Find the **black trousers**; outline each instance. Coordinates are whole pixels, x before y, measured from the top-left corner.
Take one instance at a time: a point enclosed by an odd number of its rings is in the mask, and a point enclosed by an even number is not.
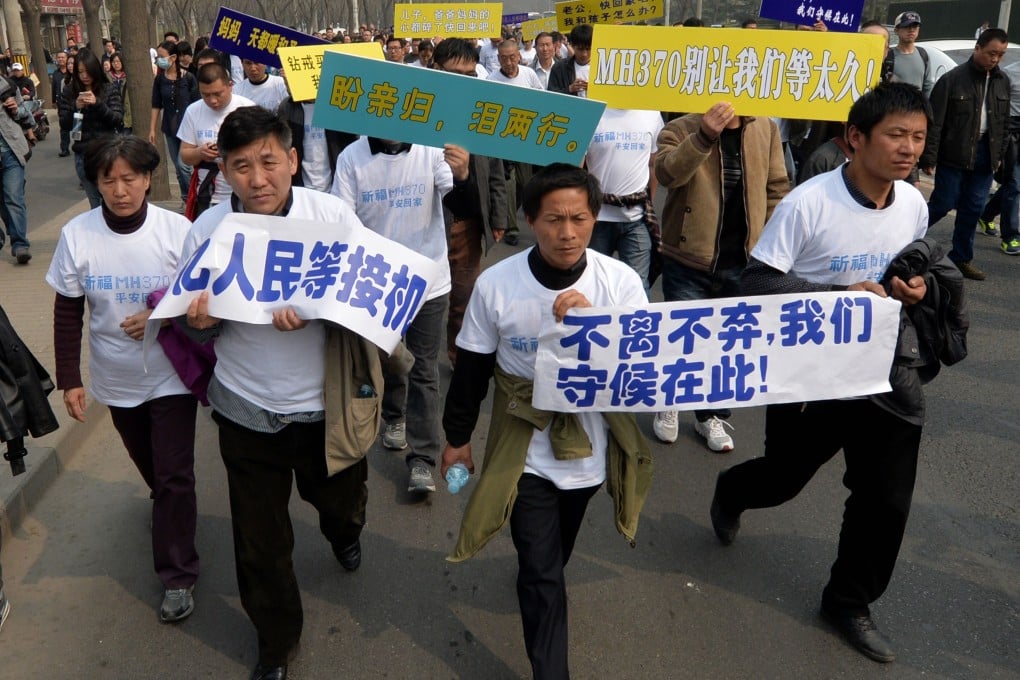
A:
[[[227,471],[237,577],[241,602],[258,633],[259,663],[272,666],[286,664],[296,650],[304,623],[299,590],[292,563],[294,537],[288,506],[293,479],[302,498],[318,510],[320,530],[334,548],[342,549],[358,539],[365,522],[367,462],[364,458],[353,466],[331,477],[326,475],[324,423],[292,423],[277,433],[255,432],[232,422],[215,412],[213,416],[219,426],[220,451]]]
[[[868,606],[886,590],[896,562],[910,508],[922,428],[898,418],[864,398],[768,406],[766,413],[765,455],[730,468],[719,478],[718,497],[723,510],[731,513],[776,506],[796,496],[820,467],[842,449],[847,469],[842,483],[851,491],[845,505],[837,557],[822,596],[822,606],[830,612],[855,616],[870,615]]]
[[[567,607],[564,568],[569,560],[588,502],[600,486],[571,490],[559,490],[552,482],[531,474],[523,474],[518,483],[518,493],[510,519],[511,536],[518,554],[519,567],[517,589],[526,648],[535,680],[564,680],[569,677]]]

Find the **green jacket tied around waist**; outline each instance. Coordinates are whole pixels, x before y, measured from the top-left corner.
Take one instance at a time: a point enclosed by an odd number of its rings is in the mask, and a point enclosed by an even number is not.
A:
[[[552,447],[558,459],[577,459],[592,455],[591,444],[579,420],[574,414],[543,411],[532,406],[533,382],[527,379],[510,375],[497,366],[495,370],[495,388],[492,416],[481,474],[466,507],[456,547],[448,561],[460,562],[472,557],[503,529],[509,518],[516,498],[518,481],[523,473],[528,449],[534,430],[549,427]],[[633,546],[640,513],[649,490],[653,469],[649,445],[637,426],[634,416],[628,413],[602,413],[609,427],[606,485],[614,504],[614,513],[617,529]]]

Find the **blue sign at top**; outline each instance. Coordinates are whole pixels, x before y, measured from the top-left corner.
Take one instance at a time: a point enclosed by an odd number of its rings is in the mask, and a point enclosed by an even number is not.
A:
[[[327,41],[314,36],[224,7],[220,7],[209,42],[209,46],[233,55],[278,68],[283,66],[276,50],[282,47],[321,44],[332,44]]]
[[[502,15],[501,22],[502,26],[517,25],[529,20],[529,17],[528,13],[517,13],[515,14],[506,14]]]
[[[865,0],[763,0],[759,16],[784,22],[811,26],[820,20],[824,23],[829,31],[848,32],[858,33]]]

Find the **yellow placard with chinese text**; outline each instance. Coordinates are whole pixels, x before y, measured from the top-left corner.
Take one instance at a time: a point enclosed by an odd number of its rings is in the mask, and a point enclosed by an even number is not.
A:
[[[551,16],[544,18],[526,21],[521,24],[522,39],[527,40],[534,40],[539,33],[546,32],[551,33],[558,30],[557,16]]]
[[[739,115],[772,116],[793,119],[844,121],[851,106],[862,93],[878,84],[884,52],[883,38],[875,35],[804,31],[598,25],[594,30],[588,97],[605,102],[610,107],[696,113],[703,113],[720,100],[731,102]]]
[[[501,24],[504,5],[500,2],[486,3],[444,3],[394,4],[394,35],[401,38],[431,38],[435,36],[469,38],[487,38],[500,36],[502,29]]]
[[[330,45],[316,45],[280,48],[278,52],[292,99],[297,102],[314,100],[317,95],[324,51],[337,51],[380,60],[385,58],[377,42],[369,43],[341,43]]]
[[[556,15],[559,31],[567,33],[577,25],[590,24],[632,24],[662,17],[664,13],[664,4],[666,0],[568,0],[555,3]]]

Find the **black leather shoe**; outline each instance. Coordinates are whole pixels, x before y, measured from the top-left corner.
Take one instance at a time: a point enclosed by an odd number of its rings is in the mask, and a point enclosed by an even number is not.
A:
[[[360,538],[353,543],[346,547],[341,549],[334,548],[334,553],[339,562],[344,569],[349,572],[356,571],[360,565],[362,557]]]
[[[286,680],[287,676],[287,665],[275,666],[265,666],[259,663],[254,669],[251,675],[251,680]]]
[[[847,641],[865,655],[875,661],[882,663],[889,663],[895,661],[895,654],[888,640],[877,627],[870,616],[854,616],[831,613],[822,607],[821,613],[823,618],[838,631],[842,634]]]
[[[70,152],[68,151],[60,151],[58,154],[59,157],[66,157],[70,155]]]
[[[519,236],[515,233],[509,233],[505,234],[502,240],[506,245],[513,246],[517,246],[519,242]]]
[[[719,500],[719,482],[724,473],[720,472],[717,478],[717,481],[710,508],[710,513],[712,525],[716,535],[722,544],[727,546],[733,543],[736,537],[740,527],[740,517],[739,513],[735,515],[727,513],[724,511]]]

